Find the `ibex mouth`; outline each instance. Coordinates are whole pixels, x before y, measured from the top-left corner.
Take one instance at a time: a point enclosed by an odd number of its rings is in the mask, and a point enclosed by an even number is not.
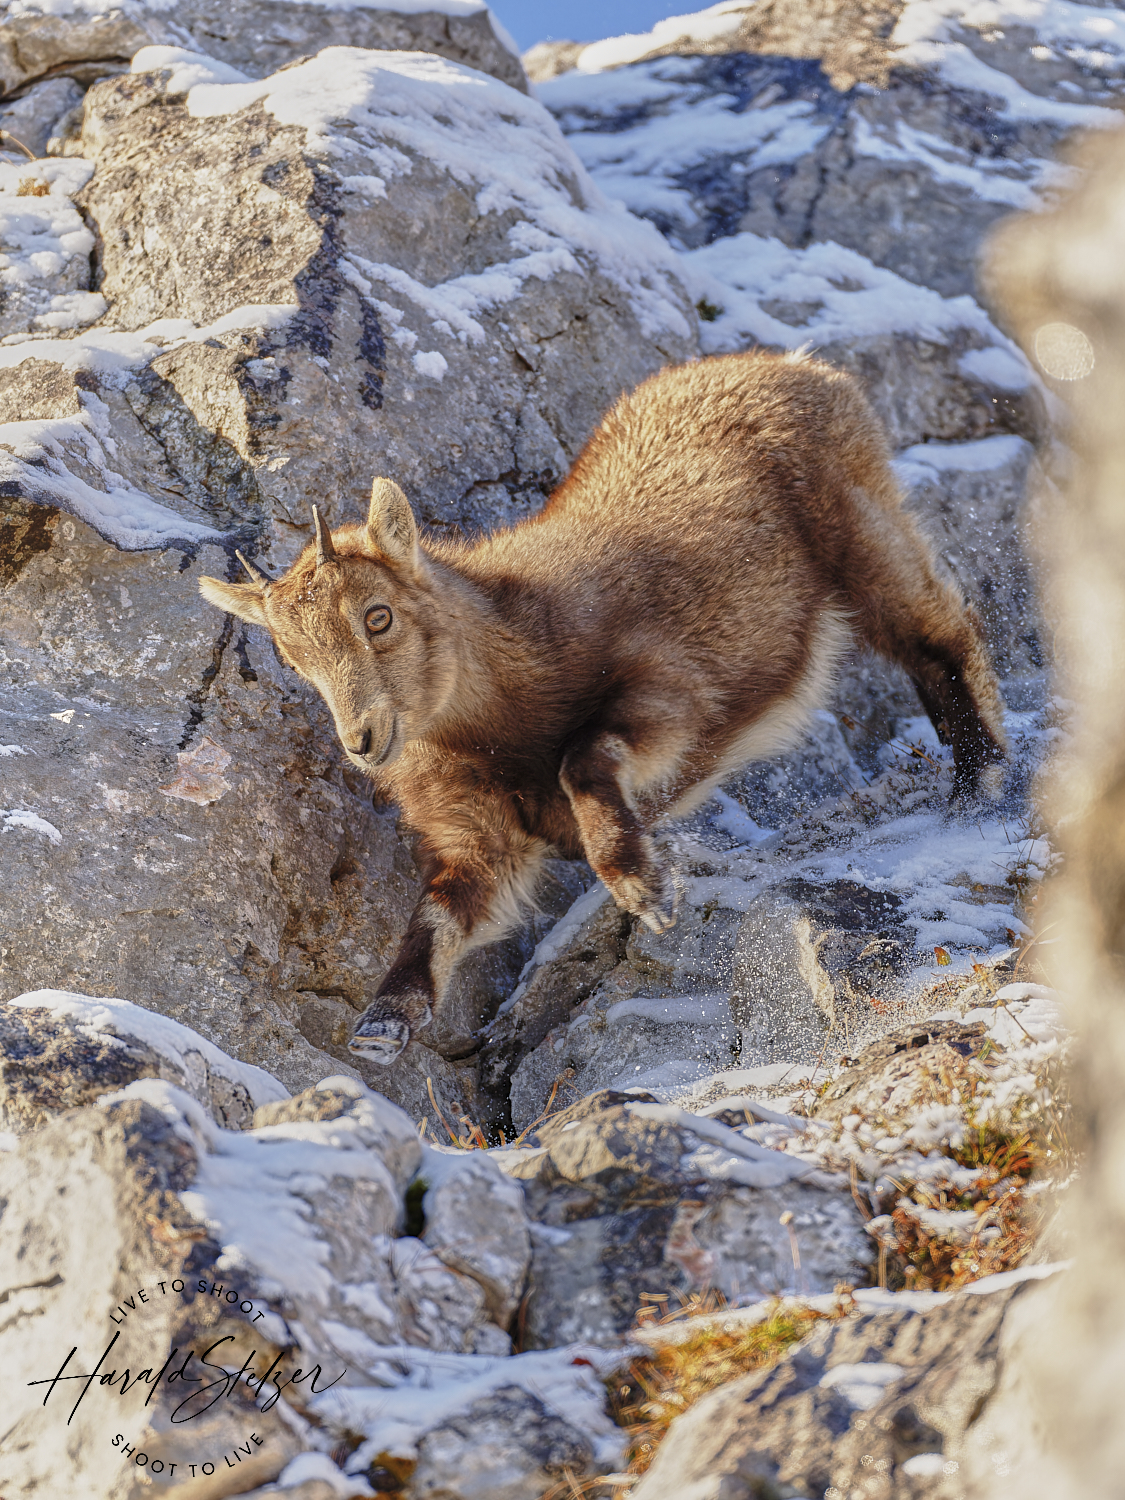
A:
[[[340,739],[346,752],[352,760],[366,769],[370,770],[380,766],[396,758],[401,745],[398,732],[400,726],[396,715],[392,720],[390,729],[377,754],[372,749],[372,737],[370,728],[365,728],[357,743],[349,745],[341,732]]]
[[[372,758],[372,764],[379,766],[394,758],[396,753],[396,746],[398,738],[398,721],[397,716],[393,719],[389,733],[381,751],[377,757]]]

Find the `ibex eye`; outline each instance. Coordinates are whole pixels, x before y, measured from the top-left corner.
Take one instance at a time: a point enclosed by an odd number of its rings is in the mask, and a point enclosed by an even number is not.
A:
[[[365,624],[369,633],[376,634],[385,632],[392,623],[392,612],[387,606],[376,606],[369,610],[365,617]]]

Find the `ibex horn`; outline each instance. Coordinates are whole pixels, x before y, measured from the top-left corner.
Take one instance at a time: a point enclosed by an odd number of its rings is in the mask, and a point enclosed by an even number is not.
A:
[[[321,520],[317,506],[313,504],[312,508],[317,542],[317,569],[325,564],[336,559],[336,554],[333,544],[330,530],[324,526]]]
[[[275,581],[264,569],[257,568],[248,561],[239,550],[235,548],[235,555],[245,570],[253,581],[266,586]]]

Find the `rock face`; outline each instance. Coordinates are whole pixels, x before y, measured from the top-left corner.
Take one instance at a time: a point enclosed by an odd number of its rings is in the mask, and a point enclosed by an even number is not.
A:
[[[418,1464],[411,1476],[410,1493],[422,1500],[453,1494],[466,1500],[535,1500],[570,1475],[583,1476],[592,1469],[592,1446],[585,1435],[560,1416],[547,1410],[540,1398],[518,1387],[500,1388],[429,1431],[420,1442]]]
[[[826,1088],[815,1104],[813,1117],[832,1123],[854,1113],[883,1127],[888,1135],[905,1131],[918,1109],[917,1085],[920,1074],[938,1076],[966,1058],[978,1055],[985,1044],[985,1026],[981,1023],[965,1024],[949,1020],[933,1020],[894,1031],[863,1049]]]
[[[24,87],[46,74],[64,72],[87,83],[108,73],[125,70],[135,53],[150,44],[188,45],[256,78],[330,46],[433,53],[488,73],[523,91],[528,87],[519,60],[484,4],[450,4],[435,0],[431,8],[376,4],[334,8],[285,0],[235,0],[221,5],[214,0],[179,0],[174,8],[132,0],[120,5],[108,0],[85,0],[68,8],[65,1],[44,11],[17,3],[3,5],[0,53],[0,80],[5,94]]]
[[[188,1029],[130,1006],[45,994],[5,1011],[7,1123],[30,1128],[0,1156],[0,1250],[10,1311],[0,1332],[0,1352],[21,1381],[0,1461],[6,1495],[72,1494],[128,1500],[159,1475],[183,1496],[265,1493],[366,1494],[369,1480],[415,1499],[453,1494],[468,1500],[533,1500],[566,1473],[604,1472],[620,1455],[604,1411],[597,1350],[511,1358],[507,1329],[523,1297],[531,1252],[522,1188],[482,1152],[440,1152],[423,1145],[408,1115],[343,1075],[291,1098],[268,1076],[228,1058]],[[48,1383],[72,1345],[84,1369],[149,1371],[120,1390],[97,1385],[67,1425],[72,1400],[42,1401],[33,1382]],[[35,1101],[12,1084],[12,1063],[34,1050],[58,1074],[50,1097],[43,1079]],[[217,1122],[218,1082],[241,1082],[255,1116]],[[232,1374],[221,1404],[203,1402],[195,1360]],[[170,1079],[176,1065],[198,1092],[200,1062],[210,1067],[211,1113]],[[357,1430],[370,1436],[349,1480],[326,1455],[356,1456]],[[224,1462],[237,1472],[201,1486],[200,1460]],[[397,1413],[385,1441],[379,1424],[389,1406]],[[279,1398],[259,1382],[272,1365]],[[106,1425],[128,1430],[111,1446]]]
[[[263,1304],[244,1296],[231,1305],[198,1289],[231,1281],[215,1271],[219,1247],[184,1206],[180,1195],[195,1178],[197,1152],[153,1104],[133,1097],[103,1111],[82,1108],[48,1125],[0,1159],[5,1231],[0,1237],[5,1286],[13,1289],[0,1342],[12,1382],[0,1479],[7,1495],[80,1494],[124,1500],[144,1484],[144,1468],[179,1482],[191,1461],[246,1445],[240,1478],[253,1484],[276,1476],[302,1444],[277,1409],[259,1411],[243,1385],[225,1406],[173,1423],[184,1389],[167,1383],[118,1396],[97,1386],[79,1406],[56,1390],[46,1400],[30,1382],[52,1378],[76,1347],[75,1369],[85,1374],[99,1366],[104,1370],[161,1370],[173,1347],[201,1352],[228,1336],[242,1355],[258,1351],[257,1371],[283,1348],[250,1323]],[[109,1441],[116,1426],[128,1428],[131,1455]],[[146,1412],[142,1403],[150,1391],[156,1397]]]
[[[893,995],[912,966],[913,936],[901,924],[902,899],[894,892],[877,892],[852,880],[818,886],[799,878],[782,882],[753,902],[737,930],[730,1008],[741,1029],[741,1057],[744,1062],[768,1061],[783,1056],[815,1065],[833,1031],[846,1032],[845,1017],[850,1014],[858,1024],[867,1006]]]

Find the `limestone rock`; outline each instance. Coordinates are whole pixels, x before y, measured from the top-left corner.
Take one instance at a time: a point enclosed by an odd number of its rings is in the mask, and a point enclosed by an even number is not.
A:
[[[260,77],[329,46],[343,45],[373,49],[431,52],[490,74],[521,90],[528,88],[522,67],[483,4],[451,13],[439,1],[432,10],[377,5],[335,9],[287,0],[179,0],[173,13],[164,6],[129,0],[124,5],[108,0],[88,0],[67,10],[65,4],[42,11],[19,5],[4,4],[0,51],[0,84],[7,93],[51,72],[64,72],[86,83],[124,69],[139,48],[162,43],[181,50],[186,42],[253,77]]]
[[[536,1500],[552,1485],[572,1475],[579,1479],[592,1470],[592,1449],[588,1438],[526,1390],[513,1386],[498,1389],[430,1429],[418,1445],[418,1463],[410,1477],[407,1493],[411,1500]]]
[[[289,1102],[284,1088],[264,1070],[237,1063],[185,1026],[121,1000],[97,1001],[87,997],[44,991],[19,997],[0,1010],[0,1124],[17,1135],[36,1130],[65,1110],[91,1104],[141,1078],[160,1078],[184,1090],[207,1109],[215,1123],[229,1130],[248,1127],[256,1109],[276,1109]]]
[[[177,27],[186,31],[202,52],[210,53],[252,77],[261,77],[331,46],[430,53],[486,73],[526,93],[527,79],[505,33],[484,4],[452,7],[438,2],[432,9],[392,4],[331,8],[298,0],[181,0],[176,12]]]
[[[1032,207],[1056,182],[1045,159],[1075,129],[1108,126],[1120,104],[1123,46],[1116,27],[1101,27],[1096,52],[1082,28],[1063,21],[1036,38],[1034,25],[994,26],[969,7],[925,11],[894,3],[780,2],[729,11],[721,18],[683,16],[645,36],[618,38],[540,60],[538,91],[575,139],[580,156],[633,206],[687,245],[703,245],[742,229],[797,245],[821,240],[851,247],[910,280],[946,293],[973,291],[975,256],[988,229],[1012,206]],[[680,128],[661,154],[650,150],[665,118],[680,114]],[[712,111],[744,118],[719,131],[703,122]],[[698,138],[684,114],[702,104]]]
[[[573,68],[585,44],[564,40],[537,43],[530,48],[521,57],[525,72],[530,82],[536,84],[547,81]]]
[[[330,50],[259,85],[202,84],[188,97],[168,92],[162,74],[137,74],[100,83],[88,94],[82,145],[98,168],[81,202],[101,235],[104,291],[124,328],[140,329],[157,317],[186,318],[204,327],[250,304],[272,308],[270,327],[256,334],[238,321],[152,359],[149,381],[131,399],[151,431],[193,422],[226,441],[254,476],[260,503],[279,528],[281,561],[306,537],[309,492],[335,524],[361,509],[373,469],[393,471],[429,523],[486,525],[536,505],[614,397],[663,362],[692,352],[694,338],[674,260],[660,240],[623,214],[594,204],[543,108],[497,83],[437,61],[344,48]],[[344,126],[333,98],[343,86],[356,98]],[[143,159],[153,187],[141,196],[133,191],[135,166]],[[307,116],[309,94],[324,99],[320,116]],[[142,258],[129,253],[139,236],[149,249]],[[479,186],[474,196],[458,178],[463,171]]]
[[[426,1189],[422,1205],[425,1224],[423,1240],[446,1265],[476,1281],[483,1289],[490,1317],[501,1328],[506,1328],[520,1302],[530,1260],[530,1240],[522,1187],[504,1175],[482,1152],[467,1152],[463,1158],[450,1160],[431,1150],[428,1159],[430,1172],[439,1164],[446,1169]]]
[[[410,1119],[387,1100],[341,1076],[288,1101],[265,1107],[254,1127],[238,1137],[200,1132],[199,1122],[184,1112],[183,1096],[144,1081],[130,1087],[157,1101],[170,1117],[183,1119],[201,1142],[200,1165],[189,1202],[227,1246],[235,1247],[244,1276],[254,1278],[298,1333],[302,1347],[318,1358],[343,1360],[352,1372],[347,1383],[362,1383],[381,1368],[382,1349],[395,1343],[452,1352],[508,1353],[510,1341],[486,1309],[486,1299],[495,1305],[498,1270],[482,1245],[476,1276],[463,1274],[418,1239],[405,1234],[405,1187],[421,1161],[422,1149]],[[510,1205],[519,1190],[513,1185],[496,1196]]]
[[[1019,1285],[981,1295],[961,1294],[934,1308],[865,1312],[824,1326],[772,1368],[728,1383],[675,1420],[650,1469],[633,1492],[641,1500],[688,1494],[703,1500],[749,1500],[764,1493],[798,1496],[836,1491],[885,1494],[912,1500],[948,1500],[964,1491],[958,1458],[996,1387],[1002,1334],[1012,1303],[1030,1294],[1028,1287]]]
[[[526,1056],[540,1046],[552,1028],[568,1021],[574,1007],[584,1001],[624,958],[631,919],[620,911],[599,884],[586,893],[539,946],[529,962],[532,972],[521,981],[486,1030],[481,1053],[482,1086],[500,1095],[509,1091],[512,1074]]]
[[[568,1023],[553,1030],[535,1050],[522,1060],[512,1075],[510,1096],[513,1127],[522,1131],[540,1114],[557,1078],[563,1082],[554,1104],[603,1089],[646,1088],[656,1076],[665,1087],[675,1082],[685,1084],[730,1065],[737,1040],[727,993],[652,998],[641,994],[616,1001],[608,983]]]
[[[46,157],[48,140],[58,134],[62,122],[82,105],[83,91],[72,77],[56,77],[31,85],[14,98],[0,105],[0,129],[5,133],[0,142],[0,148],[10,151],[17,141],[28,150],[34,158]]]
[[[19,544],[8,555],[18,575],[5,597],[4,652],[11,712],[8,753],[0,762],[0,806],[27,812],[5,824],[5,933],[0,964],[9,996],[37,986],[134,998],[184,1023],[297,1089],[340,1070],[354,1005],[363,1003],[365,966],[375,972],[405,920],[416,876],[392,822],[341,776],[330,726],[312,699],[297,691],[265,642],[214,626],[202,616],[195,589],[200,570],[226,571],[226,556],[214,548],[180,572],[181,553],[158,550],[127,554],[106,543],[81,522],[22,501],[8,504]],[[210,805],[170,798],[158,790],[172,781],[178,750],[194,745],[201,728],[231,756],[230,791]],[[342,1014],[338,1032],[313,1025],[320,994],[333,995]],[[57,891],[57,903],[43,910],[44,883]],[[425,1100],[424,1078],[411,1107]]]
[[[797,1287],[821,1293],[858,1274],[873,1254],[856,1207],[846,1195],[799,1180],[811,1171],[801,1160],[758,1147],[723,1126],[653,1104],[650,1096],[603,1091],[548,1119],[538,1130],[539,1157],[513,1163],[522,1178],[531,1217],[532,1265],[524,1334],[531,1347],[548,1347],[570,1341],[612,1342],[631,1327],[639,1305],[638,1289],[675,1295],[715,1287],[728,1296],[769,1296]]]
[[[307,1121],[347,1120],[355,1136],[366,1148],[376,1151],[390,1171],[398,1192],[402,1194],[417,1171],[422,1159],[422,1151],[416,1130],[407,1116],[383,1097],[348,1076],[326,1078],[297,1096],[259,1105],[253,1116],[253,1127],[258,1129]]]

